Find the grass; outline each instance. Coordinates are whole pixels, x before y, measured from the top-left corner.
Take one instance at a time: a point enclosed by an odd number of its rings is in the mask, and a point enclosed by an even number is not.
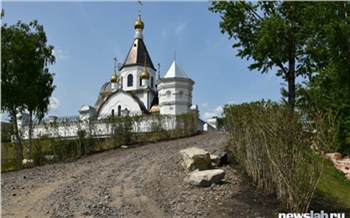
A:
[[[316,190],[315,196],[311,204],[311,209],[319,210],[323,210],[329,212],[344,213],[348,215],[346,217],[350,216],[350,180],[346,179],[344,173],[336,169],[333,164],[330,160],[326,160],[324,171],[322,175],[319,183]]]

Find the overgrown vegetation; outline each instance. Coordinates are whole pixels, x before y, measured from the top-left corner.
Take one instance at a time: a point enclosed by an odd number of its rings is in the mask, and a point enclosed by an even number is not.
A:
[[[320,113],[306,129],[304,127],[298,118],[297,114],[291,115],[289,108],[286,106],[271,102],[260,101],[260,102],[249,103],[238,105],[232,105],[224,107],[224,112],[226,123],[230,136],[231,148],[236,158],[256,184],[258,188],[269,194],[276,193],[277,197],[288,211],[293,212],[307,212],[309,206],[322,173],[325,160],[319,161],[320,157],[314,153],[315,151],[311,149],[311,145],[319,151],[327,152],[331,148],[335,141],[335,137],[337,129],[334,125],[334,121],[330,115],[324,116]]]
[[[262,73],[267,73],[272,70],[286,82],[288,89],[282,88],[281,92],[285,105],[289,105],[289,113],[284,106],[269,102],[259,102],[226,107],[224,112],[232,141],[232,147],[238,160],[261,189],[268,193],[275,192],[288,210],[292,212],[301,212],[306,211],[322,172],[324,160],[317,162],[317,157],[309,147],[313,144],[319,151],[326,152],[331,148],[346,155],[350,155],[350,36],[350,2],[304,2],[270,1],[249,2],[245,1],[214,1],[209,10],[220,15],[221,19],[219,24],[222,33],[227,35],[234,40],[233,48],[237,49],[237,57],[251,59],[250,70],[257,70]],[[307,117],[310,131],[306,131],[299,120],[301,116]],[[304,77],[304,84],[297,84],[297,77]],[[310,133],[315,130],[315,134]]]
[[[33,147],[32,156],[34,163],[31,165],[38,166],[53,162],[57,162],[77,158],[89,154],[117,148],[123,145],[128,145],[138,143],[152,142],[156,141],[189,136],[193,135],[197,133],[197,128],[198,114],[183,114],[178,116],[164,115],[122,116],[118,117],[109,116],[99,120],[89,121],[69,120],[61,121],[61,123],[53,123],[45,124],[45,127],[50,134],[43,134],[37,139],[33,140]],[[24,168],[25,167],[22,163],[22,159],[17,155],[15,143],[8,142],[1,145],[1,150],[2,172]],[[66,125],[67,129],[73,124],[77,126],[76,137],[68,139],[60,134],[58,129],[60,125]],[[105,123],[109,129],[110,134],[102,136],[98,135],[99,131],[100,123]],[[28,141],[23,141],[23,147],[27,146]],[[25,153],[23,158],[28,158]]]
[[[282,87],[282,95],[287,98],[286,102],[290,107],[292,114],[295,109],[305,108],[309,110],[313,108],[315,112],[321,111],[325,114],[333,113],[339,128],[337,135],[336,149],[344,154],[350,154],[350,37],[350,15],[350,2],[335,1],[321,2],[309,1],[305,2],[279,1],[260,1],[256,2],[246,1],[213,1],[209,10],[220,15],[221,20],[219,24],[222,33],[228,35],[229,39],[234,39],[232,48],[237,49],[237,57],[250,59],[252,61],[248,68],[263,73],[274,72],[286,82],[287,88]],[[297,77],[303,77],[304,85],[297,84]],[[314,114],[311,110],[308,116],[314,119]]]

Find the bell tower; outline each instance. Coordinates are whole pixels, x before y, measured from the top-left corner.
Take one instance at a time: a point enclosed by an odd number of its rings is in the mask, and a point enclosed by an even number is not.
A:
[[[192,93],[194,82],[193,80],[187,77],[187,76],[175,60],[174,60],[171,66],[164,77],[160,79],[156,82],[158,89],[158,94],[160,110],[160,114],[167,114],[176,115],[186,113],[190,113],[192,104]]]
[[[154,66],[148,51],[144,42],[143,32],[145,25],[141,18],[141,12],[140,7],[139,12],[137,21],[134,23],[134,27],[135,31],[134,40],[132,44],[128,54],[120,70],[121,82],[121,86],[124,91],[133,91],[138,90],[143,88],[143,80],[148,77],[149,77],[149,88],[156,92],[156,87],[151,85],[154,84],[155,74],[156,70]],[[149,76],[143,75],[141,75],[145,72],[147,72]],[[139,7],[141,4],[139,1]]]

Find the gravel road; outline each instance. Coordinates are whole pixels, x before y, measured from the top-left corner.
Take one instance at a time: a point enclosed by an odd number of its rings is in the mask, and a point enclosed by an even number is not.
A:
[[[240,172],[235,164],[231,164],[221,167],[226,171],[225,182],[205,188],[192,187],[182,182],[186,174],[181,165],[179,151],[182,149],[195,146],[206,150],[210,152],[216,149],[225,149],[227,142],[224,132],[208,132],[192,137],[134,146],[126,149],[117,149],[84,157],[74,161],[49,165],[2,174],[1,188],[2,200],[2,217],[13,217],[17,218],[26,217],[120,217],[208,217],[276,217],[276,200],[257,193],[247,178]]]

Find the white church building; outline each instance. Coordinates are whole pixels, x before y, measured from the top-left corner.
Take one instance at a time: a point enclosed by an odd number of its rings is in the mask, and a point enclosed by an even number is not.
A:
[[[195,110],[198,106],[192,106],[192,93],[194,81],[187,76],[176,61],[174,61],[165,75],[164,78],[156,77],[156,71],[151,58],[146,48],[142,32],[144,28],[144,25],[139,14],[138,19],[135,23],[135,34],[133,42],[124,62],[118,71],[116,65],[114,72],[109,81],[102,85],[94,108],[89,107],[88,111],[86,104],[81,108],[80,112],[82,116],[89,116],[93,115],[92,111],[96,110],[97,116],[111,115],[119,116],[123,114],[144,114],[155,113],[176,115],[191,112],[191,107]]]
[[[144,115],[155,113],[169,115],[176,115],[188,113],[199,113],[198,106],[192,104],[192,93],[195,82],[190,78],[186,74],[175,59],[162,79],[156,75],[156,70],[145,45],[143,34],[144,24],[139,13],[137,21],[134,23],[135,33],[131,47],[122,65],[119,68],[115,57],[114,72],[109,81],[104,83],[99,91],[95,105],[84,104],[79,111],[79,120],[90,120],[93,118],[101,119],[109,116]],[[205,122],[200,119],[198,121],[198,130],[216,130],[216,120],[211,119]],[[79,127],[73,125],[70,129],[66,127],[59,131],[61,136],[74,137]],[[26,118],[25,114],[18,115],[19,127],[23,129],[26,125]],[[38,125],[33,131],[34,138],[46,131]],[[100,125],[101,134],[107,134],[108,131],[103,131],[104,127]],[[51,117],[51,122],[57,121],[57,117]],[[27,134],[23,133],[23,137],[26,138]]]

